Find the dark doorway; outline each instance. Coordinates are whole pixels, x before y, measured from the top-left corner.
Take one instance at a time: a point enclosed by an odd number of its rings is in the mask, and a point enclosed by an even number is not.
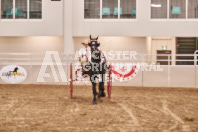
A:
[[[168,56],[172,54],[171,53],[171,51],[169,50],[158,50],[157,53],[157,60],[160,60],[156,62],[158,63],[156,64],[164,65],[168,65],[169,63],[171,66],[171,56],[170,57],[170,63],[168,61]],[[162,55],[164,56],[159,56]],[[164,61],[163,62],[163,60],[164,60]]]

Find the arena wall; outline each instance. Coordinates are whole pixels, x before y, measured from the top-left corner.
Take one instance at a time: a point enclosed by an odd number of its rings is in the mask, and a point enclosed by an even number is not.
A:
[[[128,81],[121,82],[117,80],[113,79],[113,86],[121,86],[148,87],[182,87],[191,88],[198,87],[198,76],[197,78],[198,72],[198,67],[192,66],[161,66],[162,69],[163,67],[163,71],[139,71],[135,77],[132,80]],[[51,69],[49,65],[47,68],[46,73],[50,73],[50,77],[44,77],[45,82],[37,82],[37,80],[40,70],[42,66],[38,64],[39,65],[31,65],[25,64],[27,65],[19,65],[21,66],[26,69],[26,70],[28,74],[26,80],[20,84],[44,84],[69,85],[69,82],[62,82],[58,68],[55,65],[55,69],[58,76],[58,82],[56,82]],[[65,74],[66,74],[67,78],[68,80],[69,78],[69,73],[70,73],[68,65],[63,65]],[[90,82],[87,83],[78,81],[79,82],[74,82],[74,85],[90,85]],[[5,82],[0,79],[0,84],[6,84]],[[7,65],[0,65],[0,69],[3,69],[2,68]],[[75,73],[73,70],[73,75],[75,78]],[[85,80],[90,80],[88,79],[87,79]]]

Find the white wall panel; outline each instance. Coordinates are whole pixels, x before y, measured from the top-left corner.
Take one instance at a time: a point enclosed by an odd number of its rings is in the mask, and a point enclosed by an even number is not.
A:
[[[62,37],[43,36],[42,36],[34,36],[30,37],[0,37],[0,52],[2,53],[6,52],[13,53],[22,52],[22,53],[26,52],[30,53],[31,52],[36,52],[38,53],[47,51],[51,50],[60,51],[58,52],[63,52],[64,48],[64,38]]]
[[[106,51],[114,50],[115,51],[135,51],[139,54],[146,54],[146,37],[107,37],[99,36],[98,42],[99,41],[101,43],[100,48],[101,50]],[[87,37],[74,37],[74,45],[75,51],[77,51],[81,48],[84,46],[80,43],[85,39],[90,39]],[[92,37],[97,37],[95,36],[94,36]]]
[[[163,71],[153,71],[155,70],[147,71],[143,71],[143,86],[150,87],[168,87],[168,66],[160,66],[160,68],[163,68]],[[148,68],[149,70],[149,67]]]
[[[195,87],[195,66],[171,66],[170,75],[170,86],[173,87]]]

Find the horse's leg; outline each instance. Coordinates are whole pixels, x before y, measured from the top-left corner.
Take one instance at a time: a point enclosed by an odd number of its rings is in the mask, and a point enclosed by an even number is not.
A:
[[[95,77],[91,79],[94,79],[90,81],[92,82],[92,89],[94,98],[93,96],[93,99],[92,104],[95,105],[93,104],[97,104],[96,96],[97,94],[96,90],[96,86]]]
[[[105,97],[106,96],[104,90],[104,86],[105,78],[105,74],[101,74],[100,77],[101,75],[101,82],[99,84],[99,91],[100,97]]]

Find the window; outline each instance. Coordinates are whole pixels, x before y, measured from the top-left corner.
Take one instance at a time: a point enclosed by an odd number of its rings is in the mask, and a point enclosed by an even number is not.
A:
[[[155,19],[159,18],[164,19],[162,18],[167,18],[167,0],[151,0],[151,18],[157,18]]]
[[[18,19],[26,19],[27,17],[27,0],[15,0],[15,18]]]
[[[154,19],[183,19],[194,18],[198,18],[198,0],[151,0],[151,18]],[[169,3],[168,7],[167,4],[167,3]]]
[[[41,19],[42,17],[42,0],[11,0],[0,0],[1,4],[1,19]],[[29,11],[28,9],[29,7]]]
[[[32,19],[41,19],[42,17],[42,0],[35,0],[37,1],[33,0],[30,0],[30,2],[29,6],[30,4],[29,9],[29,18]]]
[[[129,19],[136,18],[136,0],[84,0],[84,18],[87,19],[122,19],[126,19],[131,18]]]
[[[102,18],[107,19],[105,18],[110,19],[117,19],[118,17],[118,13],[115,12],[114,14],[114,9],[116,12],[116,8],[118,11],[118,0],[102,0]]]
[[[188,0],[188,18],[198,18],[198,0]]]
[[[191,37],[187,38],[182,38],[178,37],[177,39],[176,37],[176,53],[179,54],[189,54],[193,55],[194,53],[198,48],[198,38],[193,37],[189,38]],[[179,65],[194,65],[194,56],[177,56],[176,59],[179,60],[187,60],[185,61],[177,61],[176,64]]]
[[[85,0],[84,3],[84,18],[92,18],[92,19],[96,18],[100,18],[100,0]]]
[[[1,0],[1,19],[12,19],[13,17],[13,0]]]
[[[120,18],[136,18],[136,0],[120,0]]]
[[[186,0],[170,0],[169,3],[169,14],[170,18],[186,18]]]

